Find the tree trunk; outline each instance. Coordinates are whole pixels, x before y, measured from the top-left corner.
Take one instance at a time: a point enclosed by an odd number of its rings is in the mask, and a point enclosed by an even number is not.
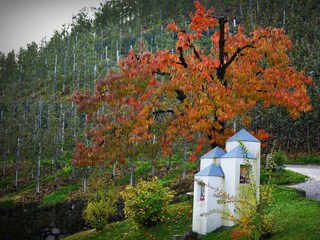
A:
[[[32,65],[33,65],[35,70],[33,71],[35,71],[34,76],[33,93],[32,91],[32,95],[34,99],[35,96],[35,90],[37,87],[37,78],[38,80],[37,66],[32,59]]]
[[[62,92],[65,93],[65,86],[67,71],[67,49],[66,52],[64,60],[63,75],[63,81]]]
[[[74,45],[73,52],[73,80],[75,84],[76,82],[76,56],[75,47]]]
[[[172,155],[170,154],[168,158],[168,163],[167,168],[168,172],[171,168],[171,165]]]
[[[59,156],[58,151],[59,153],[58,148],[58,140],[56,136],[55,140],[54,153],[53,160],[54,158],[54,183],[53,181],[54,189],[58,188],[57,187],[57,178],[58,162],[58,154]]]
[[[3,178],[6,174],[6,163],[7,153],[7,149],[6,148],[4,149],[3,158],[2,173]]]
[[[307,137],[306,141],[307,139],[307,149],[309,153],[311,151],[310,142],[310,131],[308,127],[307,130],[307,134],[306,139]]]
[[[116,174],[116,163],[113,164],[112,174],[112,178],[115,178]]]
[[[38,144],[38,154],[37,169],[36,187],[36,193],[40,193],[40,184],[41,168],[41,141],[39,141]]]
[[[106,51],[105,57],[106,61],[105,67],[106,69],[106,73],[108,70],[108,48],[106,45],[106,49],[105,47]]]
[[[64,146],[65,130],[64,132],[65,128],[65,114],[63,110],[63,106],[61,102],[60,107],[61,120],[62,118],[61,123],[61,154],[63,154],[64,150]]]
[[[18,185],[18,181],[19,167],[20,150],[20,139],[18,136],[17,143],[17,149],[15,163],[15,173],[14,188],[16,190]]]
[[[116,58],[117,68],[119,64],[119,51],[117,48],[116,53]]]
[[[156,176],[155,175],[155,163],[156,155],[154,151],[153,151],[151,163],[152,164],[151,168],[152,166],[151,171],[152,177]],[[151,144],[155,144],[156,142],[156,136],[157,135],[153,134],[153,143]]]
[[[76,51],[78,44],[78,36],[76,33],[75,40],[75,44],[73,48],[73,80],[75,85],[78,84],[80,84],[78,83],[80,82],[76,83],[77,76],[76,78],[76,62],[77,60]],[[79,89],[79,86],[78,87]]]
[[[287,150],[289,153],[290,149],[290,145],[291,137],[291,132],[290,130],[288,135],[287,142]]]
[[[8,149],[7,145],[7,141],[8,129],[6,129],[5,138],[5,144],[3,157],[3,161],[2,174],[3,178],[6,174],[6,164]]]
[[[94,78],[93,76],[94,84],[93,84],[95,87],[96,75],[97,72],[95,71],[97,70],[96,61],[96,51],[94,48],[93,53],[93,74]],[[94,43],[96,42],[95,39],[96,37],[96,33],[94,33]],[[94,90],[94,87],[93,88]]]
[[[183,171],[182,180],[185,180],[186,176],[186,170],[187,156],[187,143],[185,139],[184,141],[184,160]]]
[[[133,186],[134,178],[134,166],[133,162],[131,162],[130,169],[130,186]]]
[[[55,95],[57,83],[57,53],[55,56],[54,71],[54,76],[53,91],[53,95]]]
[[[38,123],[38,147],[37,164],[37,170],[36,187],[36,193],[40,193],[40,184],[41,166],[41,137],[42,119],[42,99],[40,98],[39,106]]]
[[[19,77],[19,83],[17,84],[21,84],[22,78],[22,64],[20,64]],[[18,87],[18,96],[20,99],[20,91],[21,87]]]
[[[84,167],[83,175],[82,182],[83,188],[83,192],[86,192],[87,186],[87,179],[88,171],[88,167]]]

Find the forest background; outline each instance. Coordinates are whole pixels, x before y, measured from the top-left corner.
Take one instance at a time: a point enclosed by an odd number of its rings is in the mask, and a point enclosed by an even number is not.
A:
[[[77,14],[70,25],[65,25],[52,36],[48,41],[44,40],[39,44],[31,42],[26,49],[21,49],[17,54],[13,51],[7,54],[0,53],[0,148],[2,173],[5,177],[7,169],[6,165],[13,161],[15,165],[15,189],[19,184],[19,165],[28,168],[29,176],[37,179],[36,192],[40,192],[41,169],[50,166],[56,174],[62,165],[71,165],[77,138],[86,142],[86,114],[77,112],[76,106],[71,100],[73,92],[77,89],[84,90],[89,89],[94,90],[96,82],[99,76],[103,78],[110,69],[117,70],[119,61],[126,56],[129,50],[133,48],[137,49],[142,41],[146,50],[152,52],[166,48],[174,52],[177,36],[165,28],[173,20],[181,27],[189,24],[189,13],[194,10],[193,1],[176,0],[124,1],[111,0],[105,3],[96,11],[94,19],[90,19],[83,10]],[[310,112],[301,114],[300,119],[292,120],[285,108],[277,107],[264,108],[262,104],[257,106],[247,113],[252,119],[247,128],[256,133],[262,128],[271,135],[265,143],[264,153],[269,153],[275,139],[282,149],[290,153],[309,152],[319,152],[320,148],[320,92],[319,85],[320,63],[319,42],[320,10],[316,0],[303,1],[295,0],[283,2],[259,0],[225,1],[206,1],[201,2],[207,7],[213,6],[217,15],[223,15],[229,18],[230,31],[234,31],[239,24],[243,25],[247,33],[259,26],[282,27],[295,45],[290,54],[293,65],[313,78],[313,85],[308,86],[308,92],[313,108]],[[240,115],[228,124],[239,129],[245,126]],[[124,173],[131,170],[126,165],[120,170]],[[184,152],[182,145],[175,148],[177,152]],[[79,168],[85,176],[88,168]]]

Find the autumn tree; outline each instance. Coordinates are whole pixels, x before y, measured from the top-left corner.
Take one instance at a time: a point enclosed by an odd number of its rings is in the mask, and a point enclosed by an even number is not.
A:
[[[196,145],[192,146],[193,152],[200,152],[205,145],[221,145],[233,130],[227,123],[240,116],[246,125],[250,123],[250,117],[244,117],[250,109],[261,103],[264,107],[275,106],[281,106],[287,109],[293,119],[297,119],[301,112],[309,112],[311,108],[305,85],[312,84],[312,77],[307,77],[304,71],[299,71],[294,67],[288,54],[293,45],[289,37],[285,35],[283,29],[275,28],[257,28],[249,34],[245,34],[245,29],[239,25],[236,30],[230,31],[227,17],[221,16],[216,16],[212,7],[208,10],[196,0],[195,5],[196,11],[190,14],[191,21],[186,29],[178,26],[174,23],[169,24],[167,28],[176,36],[175,52],[166,49],[162,49],[152,53],[141,48],[137,51],[130,51],[127,57],[121,60],[117,72],[110,72],[104,80],[100,80],[95,90],[94,94],[75,92],[73,99],[79,106],[79,110],[85,111],[88,115],[88,132],[92,133],[87,143],[78,143],[76,157],[77,161],[99,158],[103,160],[110,158],[109,153],[105,152],[106,146],[115,148],[119,147],[114,141],[117,130],[99,130],[117,123],[121,128],[126,126],[126,135],[118,132],[120,139],[138,147],[155,140],[160,144],[164,155],[170,155],[172,143],[176,141],[195,141]],[[108,111],[98,114],[99,110],[104,105]],[[87,149],[88,154],[80,154],[83,149]],[[94,148],[94,153],[88,150]]]

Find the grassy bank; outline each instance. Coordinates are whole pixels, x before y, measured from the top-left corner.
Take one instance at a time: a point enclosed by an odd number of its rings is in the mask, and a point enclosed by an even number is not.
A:
[[[271,172],[265,169],[262,169],[260,173],[261,173],[261,184],[267,184],[267,183],[271,184],[280,185],[287,185],[294,184],[306,181],[309,178],[299,173],[294,172],[290,170],[285,170],[283,169],[276,171]]]
[[[92,229],[75,234],[66,238],[67,240],[78,239],[80,240],[91,239],[172,239],[172,235],[183,235],[191,231],[192,227],[192,198],[184,193],[192,190],[193,177],[197,167],[197,163],[187,163],[187,177],[188,181],[181,181],[182,169],[178,160],[172,158],[172,168],[169,172],[166,168],[167,161],[159,161],[156,169],[158,170],[157,174],[164,185],[179,191],[180,193],[175,200],[177,203],[170,205],[170,214],[164,222],[152,227],[140,227],[131,219],[106,225],[102,232]],[[271,239],[320,239],[320,203],[311,200],[300,198],[295,190],[279,186],[305,181],[306,177],[300,174],[286,170],[280,170],[271,173],[270,183],[276,185],[274,193],[275,202],[273,206],[277,213],[277,225],[283,230],[276,235]],[[44,206],[51,206],[65,201],[71,197],[80,193],[79,185],[74,182],[67,182],[61,185],[56,190],[52,189],[52,185],[53,179],[51,175],[44,179],[43,183],[51,191],[45,191],[38,197],[38,204]],[[27,200],[29,195],[34,191],[35,186],[34,182],[31,182],[17,191],[0,197],[0,206],[4,207],[19,202]],[[204,237],[203,239],[230,239],[230,234],[233,229],[221,229]],[[137,167],[135,177],[150,178],[150,168],[147,163],[142,162]],[[130,182],[127,175],[116,179],[115,184],[120,187],[124,186]],[[267,183],[269,179],[269,171],[261,170],[261,183]],[[67,168],[58,173],[61,179],[66,178],[71,169]],[[6,178],[0,180],[1,186],[6,186],[8,182],[12,182],[13,178],[11,176],[10,181]]]
[[[192,201],[191,200],[179,203],[170,205],[170,213],[166,221],[162,222],[155,226],[151,227],[142,227],[137,225],[132,219],[128,219],[124,221],[120,222],[113,223],[106,226],[103,231],[90,230],[78,233],[68,237],[64,239],[69,240],[77,240],[86,239],[90,240],[99,239],[114,239],[112,240],[125,239],[171,239],[171,236],[176,235],[182,235],[187,232],[191,230],[192,218]]]
[[[282,230],[270,239],[286,239],[299,240],[297,239],[313,240],[320,239],[320,202],[300,197],[296,190],[280,186],[274,188],[274,196],[275,202],[273,207],[276,211],[277,217],[276,225]],[[101,231],[97,231],[93,229],[75,234],[64,239],[73,240],[116,239],[153,239],[157,240],[172,239],[172,235],[182,235],[192,230],[192,203],[190,199],[189,201],[171,205],[171,211],[170,215],[166,221],[150,228],[142,227],[138,226],[130,219],[120,222],[113,223],[108,225]],[[232,228],[230,229],[222,229],[209,234],[200,239],[206,240],[215,239],[231,239],[230,235]]]
[[[278,187],[280,186],[274,188],[274,198],[275,202],[272,208],[276,215],[276,223],[277,227],[281,229],[280,232],[270,238],[271,239],[279,239],[302,240],[300,239],[309,240],[315,240],[320,239],[320,202],[300,197],[296,190],[284,187]],[[204,237],[203,240],[218,239],[231,239],[230,234],[233,229],[229,229],[229,230],[213,232]]]
[[[282,230],[270,239],[320,239],[320,202],[300,197],[296,190],[280,186],[275,185],[273,193],[274,202],[272,209],[276,215],[276,224]],[[186,201],[170,205],[171,212],[167,220],[153,227],[140,227],[130,219],[120,222],[113,223],[108,225],[101,231],[97,231],[93,229],[78,233],[66,238],[67,240],[114,239],[157,239],[155,240],[172,239],[172,235],[183,235],[191,231],[192,227],[192,199]],[[286,170],[276,172],[272,172],[271,178],[274,184],[287,184],[305,181],[305,176],[297,173]],[[232,228],[226,229],[224,228],[209,234],[200,239],[206,240],[213,239],[231,239],[230,235]],[[262,178],[266,178],[268,173],[263,171]]]

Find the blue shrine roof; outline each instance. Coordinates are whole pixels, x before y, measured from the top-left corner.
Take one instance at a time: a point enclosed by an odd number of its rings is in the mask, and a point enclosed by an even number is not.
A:
[[[214,164],[212,164],[202,170],[196,174],[194,175],[197,176],[213,176],[224,177],[224,173],[222,169]]]
[[[216,147],[201,157],[201,159],[206,158],[219,158],[226,153],[224,150],[219,147]]]
[[[244,129],[242,129],[242,130],[238,132],[233,136],[227,140],[227,142],[236,141],[241,140],[239,141],[252,142],[261,142],[258,139],[253,136],[248,132]]]
[[[228,152],[222,156],[220,157],[223,158],[244,158],[244,156],[245,158],[243,149],[240,145],[236,147],[229,152]],[[249,159],[256,159],[256,158],[252,153],[248,152],[247,151],[247,156],[245,156]]]

